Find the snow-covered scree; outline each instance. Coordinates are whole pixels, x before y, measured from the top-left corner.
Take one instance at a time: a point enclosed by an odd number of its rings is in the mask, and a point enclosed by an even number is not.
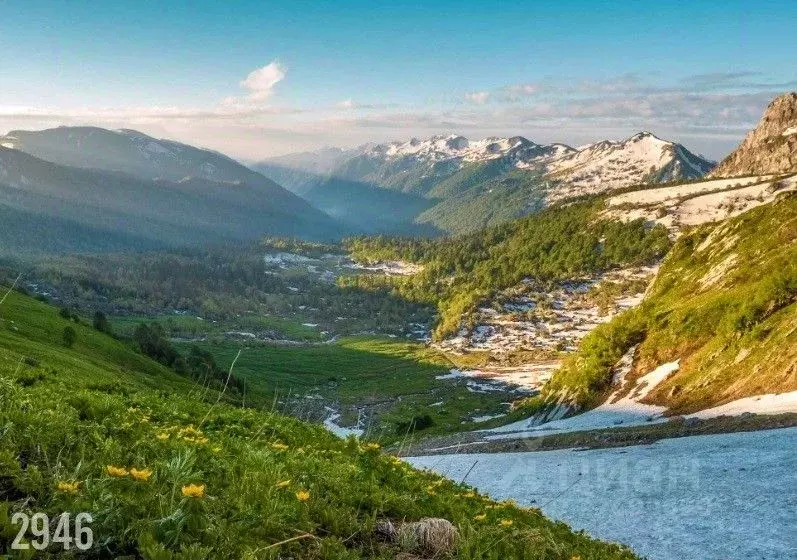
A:
[[[794,529],[797,525],[797,427],[759,432],[726,434],[662,440],[652,445],[585,451],[564,450],[543,452],[432,456],[406,459],[416,467],[429,468],[454,480],[463,480],[498,499],[515,499],[520,505],[538,507],[547,515],[565,522],[598,538],[625,543],[650,560],[740,560],[745,559],[778,560],[795,559],[797,545]]]
[[[629,221],[640,218],[661,224],[676,232],[683,226],[690,226],[717,221],[733,217],[762,204],[770,202],[782,193],[797,190],[797,174],[780,180],[768,174],[767,176],[712,180],[670,187],[647,189],[622,194],[609,198],[607,216]]]
[[[410,276],[418,273],[424,268],[420,265],[402,261],[386,261],[369,264],[351,263],[347,265],[349,268],[371,272],[377,272],[382,273],[388,276]]]
[[[657,267],[639,267],[639,268],[610,271],[597,277],[564,282],[552,290],[540,291],[531,279],[510,290],[499,299],[501,311],[491,308],[481,308],[476,316],[476,326],[471,330],[462,330],[456,337],[448,339],[438,345],[441,349],[458,353],[474,350],[489,351],[499,356],[519,349],[536,350],[557,350],[574,351],[581,339],[598,325],[609,321],[616,315],[641,303],[643,292],[615,297],[602,308],[590,298],[588,292],[602,283],[616,283],[632,280],[651,280],[657,271]]]
[[[632,269],[611,271],[597,277],[562,283],[552,290],[542,291],[531,279],[504,293],[498,300],[497,308],[482,308],[477,314],[475,327],[471,330],[463,330],[456,336],[435,345],[439,349],[457,355],[463,355],[473,351],[488,352],[499,359],[519,350],[539,351],[550,356],[519,365],[494,365],[477,369],[453,369],[449,375],[440,378],[454,379],[468,377],[482,384],[495,384],[512,386],[526,392],[536,392],[562,363],[556,357],[558,353],[575,351],[581,339],[597,326],[610,320],[618,314],[639,304],[644,296],[643,291],[614,297],[600,305],[590,297],[590,290],[602,284],[641,280],[644,286],[656,273],[656,267],[642,267]]]

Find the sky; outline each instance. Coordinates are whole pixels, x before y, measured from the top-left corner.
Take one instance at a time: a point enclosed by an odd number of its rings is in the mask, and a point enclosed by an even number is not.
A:
[[[247,161],[329,146],[352,147],[360,144],[455,133],[472,137],[522,135],[538,143],[561,142],[576,146],[606,138],[618,140],[645,129],[713,158],[722,158],[737,144],[776,94],[797,89],[797,3],[793,0],[656,2],[583,0],[488,2],[438,0],[425,6],[416,1],[271,2],[267,1],[185,2],[0,0],[0,132],[66,125],[95,125],[110,128],[128,128],[217,150]]]

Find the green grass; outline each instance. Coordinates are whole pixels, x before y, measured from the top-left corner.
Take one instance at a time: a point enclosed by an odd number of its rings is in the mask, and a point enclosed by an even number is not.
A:
[[[509,503],[497,504],[459,484],[417,470],[354,440],[340,441],[321,428],[284,416],[214,402],[217,396],[141,356],[122,343],[82,325],[76,325],[77,341],[71,349],[60,344],[62,330],[70,323],[59,317],[56,309],[13,292],[0,309],[0,554],[9,553],[8,546],[16,531],[9,522],[10,513],[42,511],[51,516],[65,512],[91,512],[95,544],[87,558],[130,557],[149,559],[262,558],[344,559],[397,557],[399,547],[376,539],[374,529],[377,519],[414,520],[425,516],[444,517],[456,524],[462,534],[454,554],[455,558],[514,559],[631,559],[634,555],[619,546],[601,543],[544,518],[538,510],[521,508]],[[107,466],[152,471],[147,481],[111,474]],[[183,496],[183,487],[190,484],[204,485],[204,497]],[[39,557],[75,557],[52,548]],[[75,484],[75,493],[59,488],[59,483]],[[308,492],[305,502],[296,497],[299,491]],[[513,521],[511,527],[500,525],[502,519]],[[477,522],[473,517],[485,513],[487,518]],[[310,537],[290,541],[303,533]]]
[[[424,434],[445,433],[461,430],[463,421],[471,414],[486,414],[504,410],[507,393],[472,393],[460,383],[449,380],[436,380],[436,376],[448,373],[453,365],[443,354],[420,343],[380,337],[349,337],[331,344],[308,346],[247,345],[236,363],[235,375],[246,382],[249,398],[261,403],[270,403],[277,399],[285,400],[290,394],[301,399],[308,395],[324,397],[321,403],[307,398],[301,406],[295,404],[286,409],[299,415],[323,412],[323,406],[333,404],[343,415],[343,423],[356,421],[358,408],[366,408],[375,416],[369,424],[369,437],[387,443],[396,438],[395,426],[417,415],[430,413],[435,423]],[[212,353],[219,364],[229,364],[243,345],[228,341],[197,344]],[[430,408],[429,405],[442,401],[444,405]]]

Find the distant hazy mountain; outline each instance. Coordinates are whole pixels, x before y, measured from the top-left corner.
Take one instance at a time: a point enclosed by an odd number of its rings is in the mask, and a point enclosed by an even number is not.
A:
[[[712,172],[712,176],[721,177],[731,177],[746,174],[773,174],[797,172],[797,91],[779,96],[770,103],[757,127],[748,134],[740,146],[731,154]]]
[[[279,181],[325,211],[346,205],[350,215],[340,217],[356,225],[358,218],[377,221],[368,208],[358,209],[358,189],[364,193],[375,188],[399,192],[411,196],[402,207],[402,199],[384,200],[393,204],[378,210],[384,215],[388,210],[411,219],[419,196],[431,202],[411,220],[451,232],[471,231],[531,212],[553,202],[586,194],[606,192],[638,184],[652,184],[703,177],[715,164],[692,153],[679,144],[662,140],[645,131],[621,142],[605,141],[578,148],[560,144],[540,145],[522,137],[499,138],[495,137],[474,141],[456,135],[367,146],[353,150],[312,154],[300,154],[264,161],[254,168]]]
[[[129,240],[129,246],[179,246],[256,239],[265,235],[281,235],[317,239],[332,239],[346,233],[341,224],[267,178],[220,154],[173,142],[157,140],[131,131],[117,132],[94,128],[60,128],[38,132],[15,131],[0,139],[0,205],[5,213],[16,209],[30,218],[17,224],[21,228],[28,222],[32,232],[57,219],[67,237],[71,229],[82,232],[75,247],[105,249],[108,243],[100,239],[92,246],[87,230]],[[36,234],[29,238],[29,248],[53,247],[52,243],[38,243]],[[57,244],[66,250],[70,246],[68,238]]]

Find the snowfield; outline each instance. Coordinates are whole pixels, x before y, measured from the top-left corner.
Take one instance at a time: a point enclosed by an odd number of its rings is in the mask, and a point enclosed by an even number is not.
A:
[[[770,431],[702,436],[664,440],[651,445],[584,451],[568,450],[537,452],[431,456],[405,459],[416,467],[427,468],[458,481],[462,480],[497,499],[515,499],[520,505],[537,507],[550,517],[561,520],[598,538],[624,543],[651,560],[792,560],[797,557],[797,427]]]
[[[664,188],[640,190],[611,197],[608,201],[607,216],[627,221],[642,218],[648,221],[662,224],[676,234],[684,226],[693,226],[727,219],[741,214],[760,205],[771,202],[780,194],[784,192],[797,190],[797,174],[780,180],[767,176],[713,180]]]

